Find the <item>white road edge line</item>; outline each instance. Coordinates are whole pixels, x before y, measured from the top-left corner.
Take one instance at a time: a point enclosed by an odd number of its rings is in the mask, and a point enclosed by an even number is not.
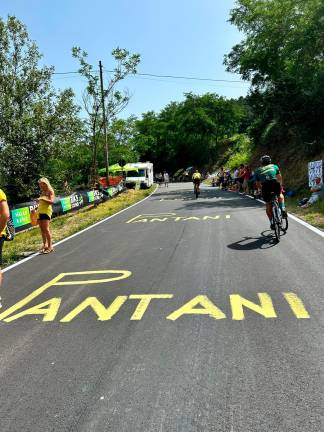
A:
[[[291,214],[292,213],[288,213],[289,218],[299,223],[320,236],[324,238],[324,232],[321,230],[304,221],[296,216]],[[259,203],[265,204],[265,202],[264,201],[260,199],[256,199],[256,201],[261,202]],[[254,199],[253,197],[249,195],[244,195],[252,199]]]
[[[314,232],[320,236],[324,238],[324,232],[321,230],[313,226],[292,214],[288,213],[288,215],[290,218],[304,226]]]
[[[118,215],[139,204],[143,202],[149,198],[155,193],[158,188],[156,188],[151,194],[139,201],[130,206],[125,208],[114,214],[104,219],[97,222],[92,225],[66,238],[61,240],[54,244],[55,247],[81,234],[97,226]],[[2,273],[4,273],[30,260],[39,255],[40,255],[40,252],[37,252],[33,254],[32,255],[2,269]]]

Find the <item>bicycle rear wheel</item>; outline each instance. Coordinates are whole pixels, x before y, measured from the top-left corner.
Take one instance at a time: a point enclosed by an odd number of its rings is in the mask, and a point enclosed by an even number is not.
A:
[[[275,234],[275,235],[277,242],[280,242],[281,226],[281,218],[279,209],[277,203],[274,203],[273,208],[273,223]]]
[[[286,218],[282,218],[281,229],[284,233],[288,230],[288,217],[284,217]]]

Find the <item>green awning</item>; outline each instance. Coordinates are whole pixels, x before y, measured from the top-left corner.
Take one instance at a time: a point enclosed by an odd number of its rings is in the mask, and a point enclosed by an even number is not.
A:
[[[176,177],[183,173],[185,170],[181,168],[182,169],[180,169],[177,171],[176,172],[174,175]]]
[[[133,171],[138,172],[138,169],[129,165],[130,164],[126,164],[123,168],[117,163],[118,164],[111,165],[109,168],[109,173],[111,174],[115,174],[124,172]],[[98,173],[101,175],[105,175],[106,173],[106,168],[102,168],[98,170]]]
[[[123,169],[127,172],[132,171],[138,172],[138,168],[134,167],[129,164],[126,164]]]
[[[122,169],[118,163],[110,166],[109,167],[109,173],[113,173],[122,172]],[[106,174],[106,168],[102,168],[98,170],[98,172],[99,174],[104,175]]]

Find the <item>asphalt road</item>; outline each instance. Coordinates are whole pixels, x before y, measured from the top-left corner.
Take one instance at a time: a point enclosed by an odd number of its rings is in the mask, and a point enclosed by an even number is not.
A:
[[[206,187],[198,200],[194,200],[191,185],[181,184],[159,189],[153,196],[136,206],[58,246],[54,254],[38,256],[7,272],[2,289],[0,369],[0,432],[94,431],[139,432],[207,431],[224,432],[324,432],[323,415],[324,239],[292,220],[288,232],[277,246],[273,241],[262,205],[248,198]]]

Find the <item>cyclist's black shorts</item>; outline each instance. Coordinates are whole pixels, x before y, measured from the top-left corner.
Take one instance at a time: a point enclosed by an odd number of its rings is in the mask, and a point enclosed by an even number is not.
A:
[[[196,184],[199,185],[200,185],[201,181],[201,179],[200,179],[196,178],[198,179],[193,179],[193,182],[196,186]]]
[[[262,183],[262,194],[263,200],[267,203],[271,202],[271,195],[273,191],[278,197],[280,195],[281,191],[281,186],[279,182],[275,179],[272,179]]]

